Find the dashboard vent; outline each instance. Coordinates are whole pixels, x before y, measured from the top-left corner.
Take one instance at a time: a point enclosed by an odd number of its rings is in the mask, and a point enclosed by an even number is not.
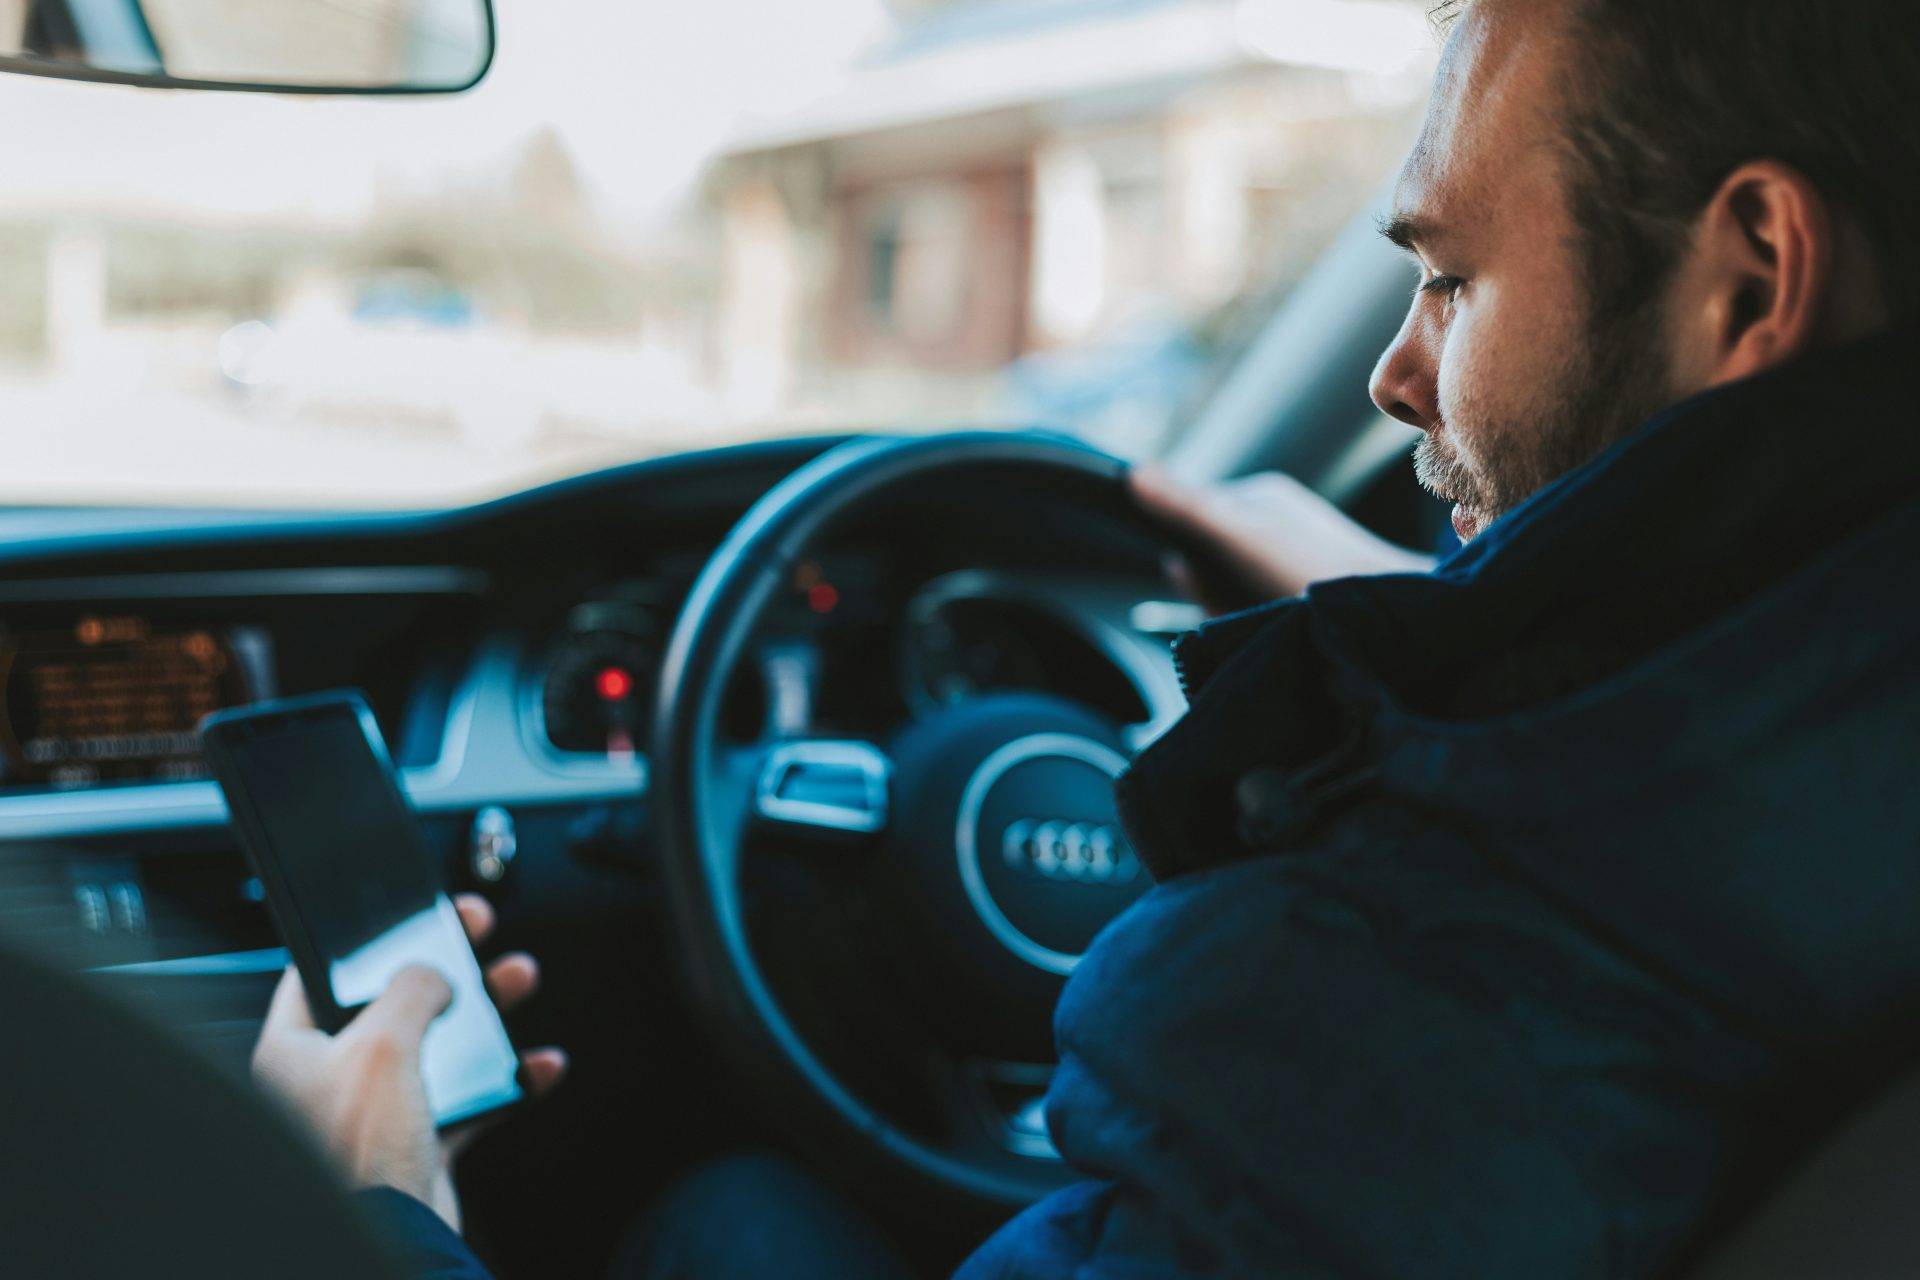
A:
[[[145,951],[144,936],[130,929],[114,930],[117,898],[119,919],[139,924],[136,900],[123,886],[116,892],[110,878],[77,874],[81,864],[60,848],[15,848],[0,861],[0,936],[7,944],[36,953],[66,968],[123,961]]]
[[[70,968],[92,968],[271,947],[276,945],[271,926],[242,858],[230,851],[179,850],[136,857],[107,848],[57,844],[0,851],[0,938]]]

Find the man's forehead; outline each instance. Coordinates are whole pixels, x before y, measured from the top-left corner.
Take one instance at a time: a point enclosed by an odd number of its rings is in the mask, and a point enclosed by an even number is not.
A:
[[[1425,245],[1462,228],[1456,210],[1465,205],[1484,209],[1552,163],[1563,110],[1564,17],[1551,11],[1555,6],[1479,0],[1455,23],[1436,73],[1434,88],[1420,134],[1398,177],[1389,231],[1392,239],[1412,238]]]

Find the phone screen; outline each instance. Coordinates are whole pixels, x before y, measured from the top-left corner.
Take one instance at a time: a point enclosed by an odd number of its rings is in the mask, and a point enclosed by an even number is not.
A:
[[[449,1126],[521,1100],[517,1057],[454,907],[433,875],[412,814],[401,798],[370,713],[356,700],[227,713],[207,726],[215,768],[276,912],[295,952],[317,1013],[328,1001],[345,1015],[379,996],[399,969],[421,963],[444,975],[454,993],[450,1007],[430,1026],[423,1043],[422,1066],[428,1102],[438,1125]],[[316,969],[327,981],[325,999],[314,1000]]]

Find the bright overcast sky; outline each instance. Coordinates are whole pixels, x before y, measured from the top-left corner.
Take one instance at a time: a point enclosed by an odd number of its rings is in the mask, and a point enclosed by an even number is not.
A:
[[[600,201],[616,216],[644,216],[669,204],[741,114],[765,115],[810,97],[879,30],[884,17],[878,0],[496,0],[501,47],[489,79],[469,94],[447,99],[323,100],[223,94],[168,93],[0,76],[0,207],[184,211],[243,216],[282,211],[348,218],[364,208],[377,183],[434,188],[447,178],[496,171],[544,124],[558,129]]]

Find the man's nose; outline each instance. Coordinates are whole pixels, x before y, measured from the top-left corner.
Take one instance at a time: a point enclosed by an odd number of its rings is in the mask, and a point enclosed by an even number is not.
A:
[[[1431,430],[1438,418],[1437,393],[1437,376],[1433,360],[1416,333],[1419,318],[1411,312],[1401,330],[1380,358],[1371,377],[1369,391],[1374,402],[1385,414],[1424,431]]]

